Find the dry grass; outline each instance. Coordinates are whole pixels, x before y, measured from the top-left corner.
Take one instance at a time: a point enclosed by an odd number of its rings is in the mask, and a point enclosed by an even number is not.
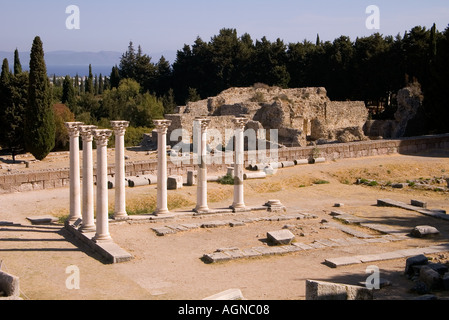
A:
[[[348,184],[353,184],[358,179],[367,179],[385,182],[405,182],[408,180],[412,180],[422,178],[440,177],[449,171],[449,169],[446,164],[440,163],[431,165],[427,164],[409,163],[405,162],[400,164],[388,164],[376,166],[371,166],[368,168],[358,167],[336,171],[331,175],[341,183]]]

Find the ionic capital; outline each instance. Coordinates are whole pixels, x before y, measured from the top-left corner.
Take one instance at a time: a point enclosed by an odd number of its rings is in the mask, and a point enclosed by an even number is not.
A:
[[[94,138],[97,145],[98,146],[102,147],[107,146],[109,139],[112,135],[112,131],[111,130],[103,129],[102,130],[96,129],[98,130],[93,130]]]

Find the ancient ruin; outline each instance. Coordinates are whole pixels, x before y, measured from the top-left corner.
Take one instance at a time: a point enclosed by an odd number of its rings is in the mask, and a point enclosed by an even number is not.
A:
[[[278,129],[279,144],[289,147],[305,147],[312,141],[320,140],[345,142],[365,140],[363,128],[368,117],[368,112],[364,103],[360,101],[336,102],[329,99],[325,88],[308,88],[284,89],[262,85],[255,85],[254,87],[236,88],[231,88],[222,92],[218,96],[195,102],[190,102],[185,106],[178,107],[176,114],[165,115],[172,123],[168,130],[168,137],[177,129],[183,128],[188,131],[188,135],[192,135],[192,123],[195,118],[207,116],[211,120],[210,128],[218,131],[227,140],[222,142],[225,147],[231,138],[226,133],[226,129],[233,128],[232,119],[243,116],[248,119],[245,129],[253,129],[256,133],[260,129]],[[179,137],[173,137],[170,144],[175,145]],[[269,133],[266,138],[270,140]]]

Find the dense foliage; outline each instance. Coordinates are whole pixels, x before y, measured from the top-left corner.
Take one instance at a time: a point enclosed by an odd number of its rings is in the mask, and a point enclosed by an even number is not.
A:
[[[41,143],[39,158],[44,157],[55,144],[58,149],[66,148],[64,141],[65,133],[60,121],[71,119],[108,128],[110,120],[128,120],[131,125],[127,140],[128,145],[137,143],[143,133],[151,131],[152,121],[174,111],[175,106],[213,96],[230,87],[252,86],[257,83],[288,88],[319,86],[327,88],[328,96],[333,100],[363,100],[370,109],[374,118],[393,119],[396,106],[395,95],[402,88],[413,82],[420,84],[424,98],[422,106],[407,133],[411,135],[449,132],[447,120],[449,113],[445,95],[449,84],[449,27],[440,33],[435,25],[430,29],[417,26],[401,35],[385,36],[378,33],[353,40],[345,36],[326,42],[321,41],[318,35],[315,43],[306,40],[296,43],[285,43],[280,39],[271,42],[265,37],[254,41],[249,34],[238,35],[236,29],[223,29],[206,43],[199,36],[192,45],[186,45],[178,51],[176,59],[172,65],[163,57],[155,64],[139,45],[136,51],[131,41],[117,66],[113,67],[109,75],[92,75],[92,65],[88,65],[88,77],[54,77],[50,85],[45,72],[42,44],[37,36],[33,45],[30,74],[22,71],[17,49],[14,58],[14,74],[9,70],[8,62],[4,60],[0,82],[0,145],[14,154],[25,146],[28,152]],[[47,147],[42,146],[44,140]]]

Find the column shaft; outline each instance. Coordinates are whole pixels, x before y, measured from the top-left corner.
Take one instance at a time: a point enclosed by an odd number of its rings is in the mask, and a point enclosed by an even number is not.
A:
[[[209,211],[207,200],[207,130],[211,120],[205,119],[196,119],[195,121],[199,124],[198,130],[200,130],[200,146],[198,147],[199,153],[198,157],[199,161],[198,168],[197,199],[197,205],[194,211],[199,212]]]
[[[78,126],[83,124],[78,122],[65,123],[70,137],[70,213],[68,219],[69,223],[73,223],[81,218],[81,209],[80,176],[80,169],[79,146],[79,131]]]
[[[96,172],[97,176],[97,196],[96,201],[97,205],[96,207],[97,211],[96,213],[97,217],[96,222],[96,234],[93,241],[100,242],[110,242],[112,239],[109,233],[108,200],[108,192],[107,169],[107,145],[109,137],[112,135],[112,131],[108,130],[95,130],[94,135],[97,146],[97,168]]]
[[[168,127],[171,125],[171,121],[167,120],[155,120],[154,123],[156,126],[158,134],[158,155],[157,194],[157,206],[155,214],[165,214],[169,213],[168,207],[167,192],[167,147],[167,143],[166,143]]]
[[[80,133],[82,137],[83,145],[83,166],[82,183],[83,181],[82,190],[83,197],[82,204],[82,218],[83,222],[80,231],[85,233],[90,232],[94,232],[96,229],[94,218],[94,194],[93,171],[93,152],[92,148],[93,134],[92,130],[97,128],[93,126],[80,126]]]
[[[111,122],[115,135],[115,206],[114,219],[124,219],[128,217],[126,210],[125,174],[125,144],[124,139],[126,128],[129,126],[129,122],[123,121],[113,121]]]
[[[243,118],[234,118],[235,130],[235,153],[234,176],[234,200],[232,208],[237,209],[241,209],[245,208],[244,195],[244,183],[243,185],[244,177],[244,128],[249,119]]]

